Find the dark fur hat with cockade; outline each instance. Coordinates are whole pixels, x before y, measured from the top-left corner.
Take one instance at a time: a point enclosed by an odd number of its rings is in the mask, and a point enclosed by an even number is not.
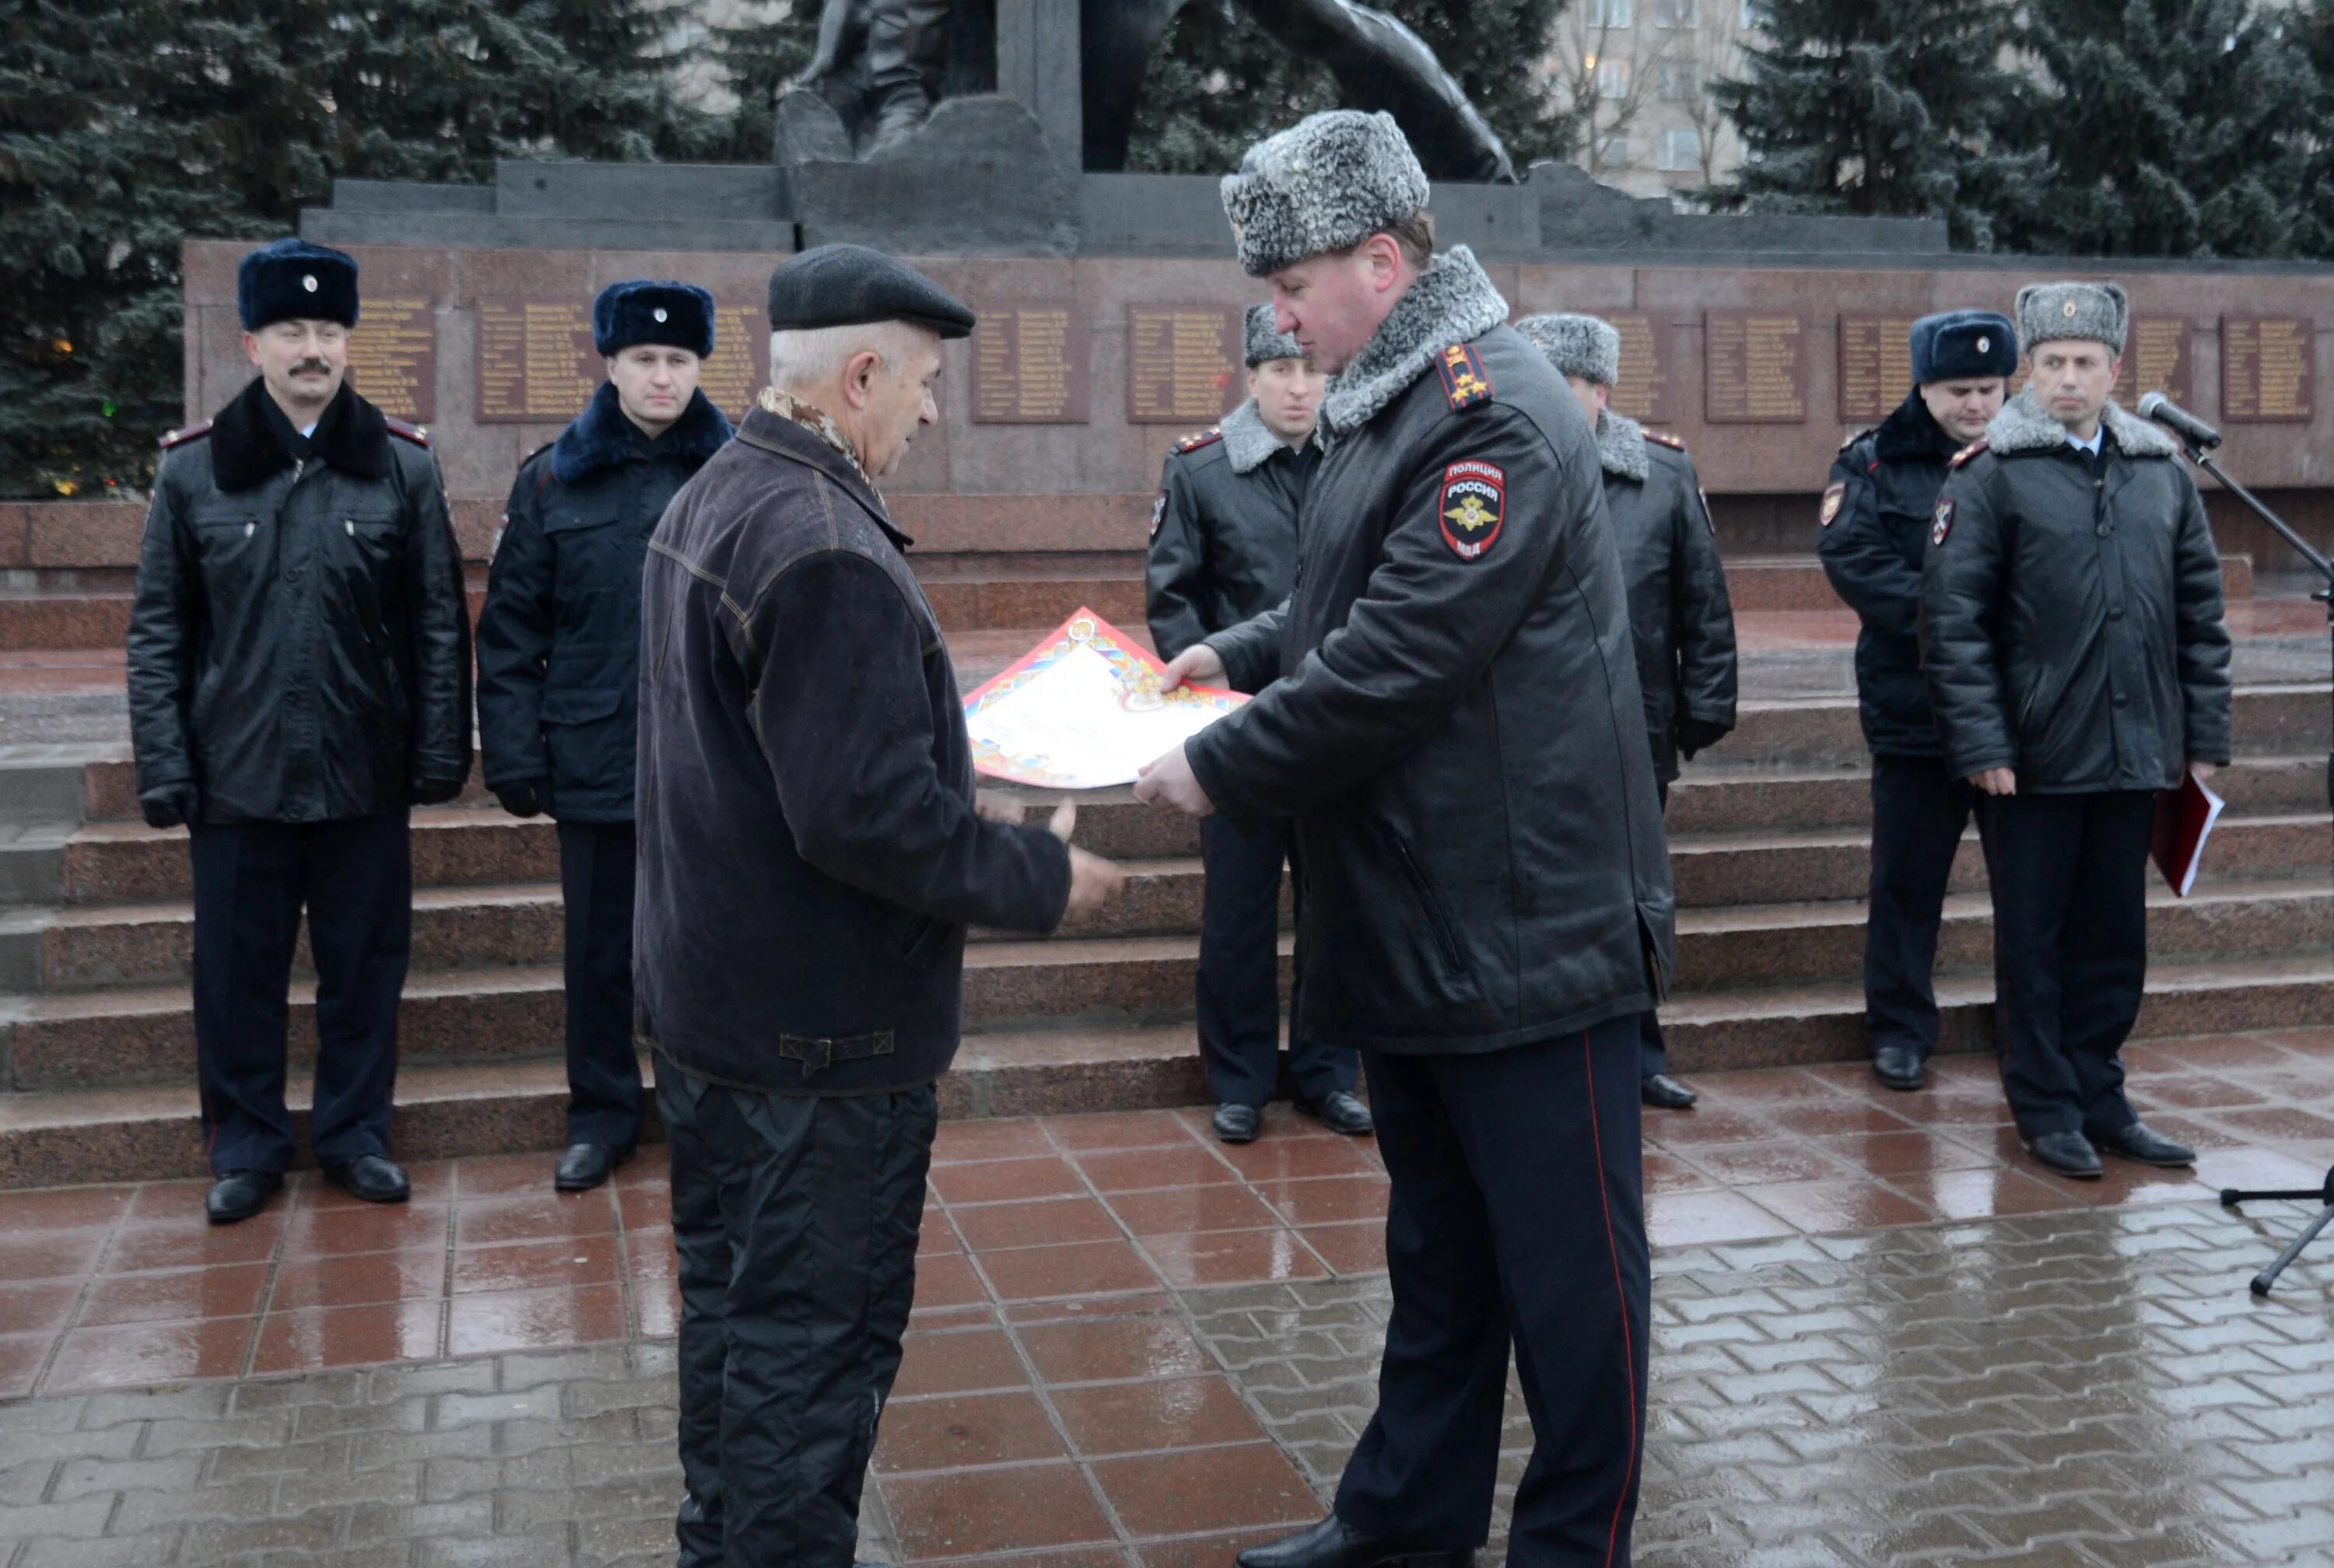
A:
[[[288,236],[248,253],[239,265],[237,284],[238,313],[244,331],[254,332],[275,322],[289,320],[327,320],[352,329],[359,316],[358,266],[353,258],[340,251]]]
[[[593,313],[594,349],[603,357],[612,357],[629,347],[645,344],[669,346],[687,350],[702,359],[712,354],[715,341],[715,304],[709,292],[699,286],[675,281],[629,280],[610,284],[595,298]]]

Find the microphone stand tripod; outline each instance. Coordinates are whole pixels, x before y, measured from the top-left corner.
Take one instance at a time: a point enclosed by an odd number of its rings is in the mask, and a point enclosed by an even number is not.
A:
[[[2329,640],[2334,640],[2334,564],[2247,488],[2213,463],[2209,447],[2177,430],[2192,461],[2236,497],[2307,561],[2326,583],[2311,598],[2328,606]],[[2334,1219],[2334,1168],[2329,1168],[2322,1187],[2315,1189],[2221,1189],[2219,1201],[2231,1208],[2251,1200],[2319,1200],[2322,1207],[2271,1265],[2250,1281],[2251,1293],[2257,1297],[2267,1297],[2280,1275]],[[2334,754],[2329,755],[2327,777],[2329,808],[2334,808]]]

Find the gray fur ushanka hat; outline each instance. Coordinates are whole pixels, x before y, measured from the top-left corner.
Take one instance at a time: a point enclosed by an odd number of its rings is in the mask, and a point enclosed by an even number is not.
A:
[[[2020,341],[2029,353],[2043,342],[2059,340],[2082,340],[2106,342],[2117,357],[2124,351],[2129,320],[2128,295],[2118,284],[2069,281],[2026,285],[2016,297],[2015,313]]]
[[[1390,113],[1340,110],[1316,113],[1249,148],[1238,172],[1222,178],[1221,198],[1236,234],[1240,264],[1249,275],[1262,277],[1325,252],[1345,249],[1424,210],[1431,188],[1423,168]]]
[[[1249,307],[1244,321],[1244,361],[1249,370],[1272,360],[1302,358],[1305,352],[1293,335],[1278,333],[1275,328],[1274,307],[1267,303]]]
[[[1618,381],[1621,341],[1618,331],[1604,320],[1586,314],[1548,313],[1522,318],[1514,323],[1517,330],[1544,353],[1558,374],[1577,377],[1609,388]]]

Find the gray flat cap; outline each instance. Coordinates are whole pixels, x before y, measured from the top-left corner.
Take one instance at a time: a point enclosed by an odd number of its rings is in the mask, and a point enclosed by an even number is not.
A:
[[[2026,285],[2017,295],[2015,312],[2020,341],[2029,352],[2044,341],[2074,339],[2106,342],[2118,357],[2124,351],[2129,320],[2128,295],[2117,283],[2068,282]]]
[[[1266,361],[1278,359],[1303,358],[1304,351],[1293,336],[1276,332],[1273,305],[1260,303],[1250,307],[1246,314],[1244,325],[1244,357],[1246,365],[1252,369]]]
[[[1586,314],[1548,313],[1525,317],[1515,323],[1516,329],[1544,353],[1558,373],[1609,387],[1618,380],[1621,341],[1618,331],[1604,320]]]
[[[921,273],[878,251],[856,245],[831,244],[800,253],[779,265],[769,276],[767,318],[770,330],[803,330],[885,321],[902,321],[928,328],[945,339],[968,337],[975,324],[975,313]]]
[[[1222,178],[1223,205],[1236,232],[1240,264],[1249,275],[1261,277],[1326,251],[1345,249],[1424,210],[1431,188],[1423,168],[1391,114],[1340,110],[1316,113],[1249,148],[1238,172]]]

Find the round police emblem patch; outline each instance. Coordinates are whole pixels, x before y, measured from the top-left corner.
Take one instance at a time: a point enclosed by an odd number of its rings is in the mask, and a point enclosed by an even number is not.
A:
[[[1949,499],[1941,499],[1935,510],[1931,535],[1932,545],[1942,545],[1949,534],[1954,516],[1955,503]]]

